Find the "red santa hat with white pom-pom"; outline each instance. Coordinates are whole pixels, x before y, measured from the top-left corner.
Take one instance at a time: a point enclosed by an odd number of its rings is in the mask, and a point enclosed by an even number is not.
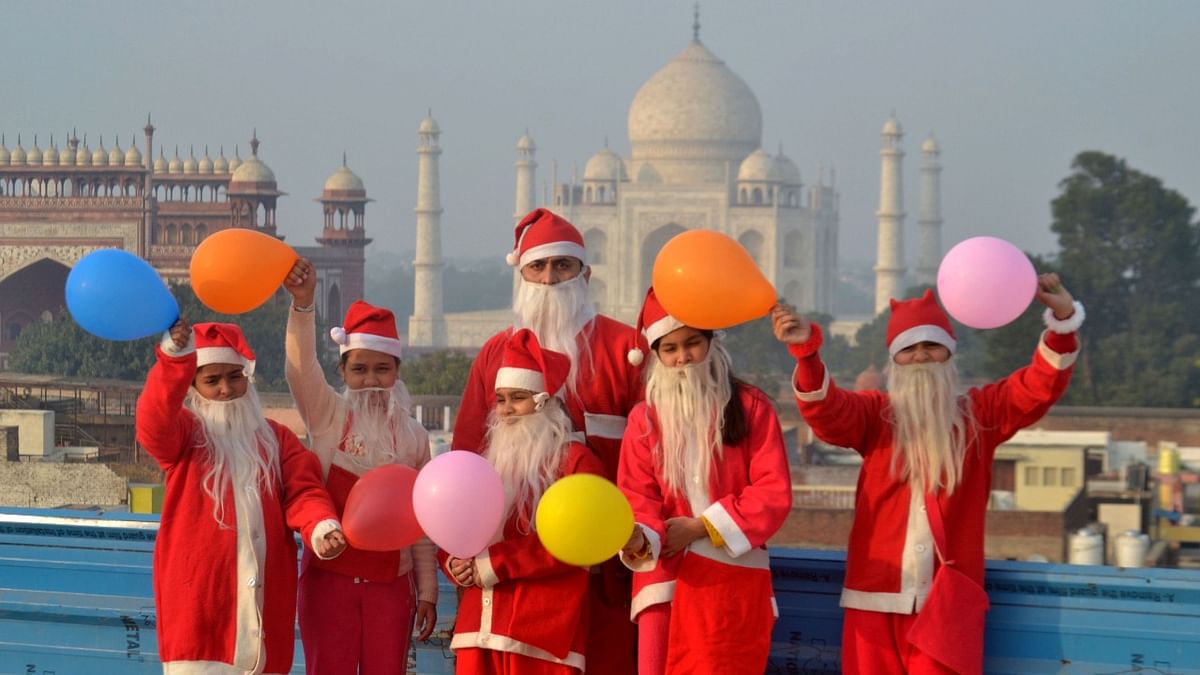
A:
[[[944,346],[953,354],[956,348],[956,339],[948,316],[935,299],[932,290],[927,289],[920,298],[898,301],[894,299],[890,300],[891,314],[888,322],[886,342],[890,357],[894,356],[903,349],[921,342],[932,342]]]
[[[247,377],[254,374],[256,358],[239,326],[229,323],[200,323],[193,326],[198,368],[209,364],[230,364],[242,366]]]
[[[649,287],[644,302],[638,317],[636,329],[641,338],[640,348],[631,349],[627,354],[627,360],[633,365],[639,365],[644,361],[645,352],[651,348],[655,342],[667,334],[685,325],[666,311],[658,300],[653,287]]]
[[[528,329],[520,329],[509,336],[504,349],[500,367],[495,378],[495,389],[510,388],[527,390],[535,393],[539,403],[563,390],[570,370],[570,362],[567,356],[561,353],[542,348],[534,333]]]
[[[525,216],[515,228],[515,249],[506,256],[507,264],[520,269],[532,261],[553,256],[568,256],[577,258],[586,264],[586,251],[581,234],[571,223],[545,208],[538,208]]]
[[[338,345],[340,354],[356,349],[367,349],[392,355],[397,358],[401,358],[401,345],[394,315],[390,310],[358,300],[348,308],[343,326],[330,328],[331,339]]]

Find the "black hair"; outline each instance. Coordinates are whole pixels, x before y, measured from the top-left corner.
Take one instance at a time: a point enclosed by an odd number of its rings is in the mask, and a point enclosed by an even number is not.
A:
[[[748,383],[736,377],[731,368],[728,375],[731,395],[722,413],[721,427],[722,431],[722,444],[726,446],[738,444],[749,435],[749,425],[746,413],[740,397],[740,390],[744,387],[751,387]],[[702,329],[695,329],[709,341],[710,347],[715,335],[714,330]],[[651,349],[657,354],[660,338],[651,345]]]
[[[349,356],[350,352],[355,350],[348,350],[340,355],[340,356],[338,365],[339,369],[344,369]],[[392,359],[393,358],[395,362],[395,365],[399,368],[401,364],[401,359],[393,355]]]

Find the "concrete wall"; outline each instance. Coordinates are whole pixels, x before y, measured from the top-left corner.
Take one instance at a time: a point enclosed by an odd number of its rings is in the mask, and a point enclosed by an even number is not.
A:
[[[21,455],[29,455],[39,457],[49,454],[55,443],[55,415],[53,411],[47,410],[29,410],[1,409],[0,414],[0,427],[7,426],[18,426],[18,441]]]
[[[113,506],[125,503],[127,498],[127,481],[102,464],[69,464],[42,462],[0,463],[0,506],[51,508],[72,504],[106,506]]]

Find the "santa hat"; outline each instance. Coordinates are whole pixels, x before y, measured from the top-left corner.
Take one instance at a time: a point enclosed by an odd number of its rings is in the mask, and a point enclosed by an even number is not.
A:
[[[545,208],[538,208],[525,216],[515,228],[515,248],[506,257],[506,263],[519,269],[532,261],[553,256],[568,256],[577,258],[586,264],[586,253],[583,239],[580,233],[571,223]]]
[[[638,334],[642,337],[642,349],[637,348],[630,350],[627,354],[628,361],[633,365],[640,365],[644,359],[645,351],[649,350],[656,341],[671,332],[685,326],[681,321],[667,313],[658,300],[653,287],[649,287],[644,302],[638,317],[636,329]]]
[[[388,354],[397,358],[401,358],[401,345],[393,312],[389,310],[358,300],[351,305],[346,314],[343,326],[331,328],[330,335],[334,342],[338,344],[340,354],[356,349],[367,349]]]
[[[932,290],[927,289],[921,298],[902,301],[890,300],[891,314],[887,328],[887,344],[889,355],[893,356],[905,348],[924,341],[933,342],[945,346],[953,355],[956,347],[956,340],[948,316],[935,299]]]
[[[210,364],[229,364],[242,365],[247,376],[254,374],[255,356],[239,326],[228,323],[200,323],[193,326],[198,368]]]
[[[512,388],[553,395],[564,387],[570,368],[570,361],[566,355],[542,348],[533,332],[528,329],[520,329],[509,336],[495,380],[495,389]]]

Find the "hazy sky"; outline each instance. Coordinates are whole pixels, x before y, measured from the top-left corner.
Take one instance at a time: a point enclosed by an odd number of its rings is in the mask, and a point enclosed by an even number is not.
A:
[[[345,150],[375,202],[368,207],[367,226],[375,251],[407,251],[413,247],[417,125],[430,107],[442,129],[443,244],[447,257],[502,256],[511,245],[516,140],[527,127],[537,142],[539,194],[556,158],[562,179],[604,144],[627,157],[626,111],[638,87],[686,45],[691,36],[692,2],[662,0],[389,2],[4,3],[0,127],[11,149],[19,132],[26,148],[54,133],[59,148],[71,127],[110,148],[117,132],[125,149],[151,113],[169,157],[174,148],[232,152],[257,126],[262,157],[289,195],[280,201],[279,227],[291,243],[311,243],[322,222],[315,199]],[[1076,152],[1091,148],[1118,154],[1196,202],[1200,200],[1200,90],[1194,84],[1200,60],[1200,2],[1011,1],[986,3],[912,1],[889,3],[710,1],[701,5],[702,41],[750,85],[764,111],[764,146],[773,153],[781,142],[811,183],[819,161],[835,165],[841,196],[841,257],[850,260],[873,260],[881,126],[893,109],[905,130],[905,203],[909,235],[917,228],[920,141],[932,130],[943,148],[944,247],[976,233],[1002,236],[1038,253],[1055,249],[1047,207]],[[909,265],[916,254],[910,235]]]

